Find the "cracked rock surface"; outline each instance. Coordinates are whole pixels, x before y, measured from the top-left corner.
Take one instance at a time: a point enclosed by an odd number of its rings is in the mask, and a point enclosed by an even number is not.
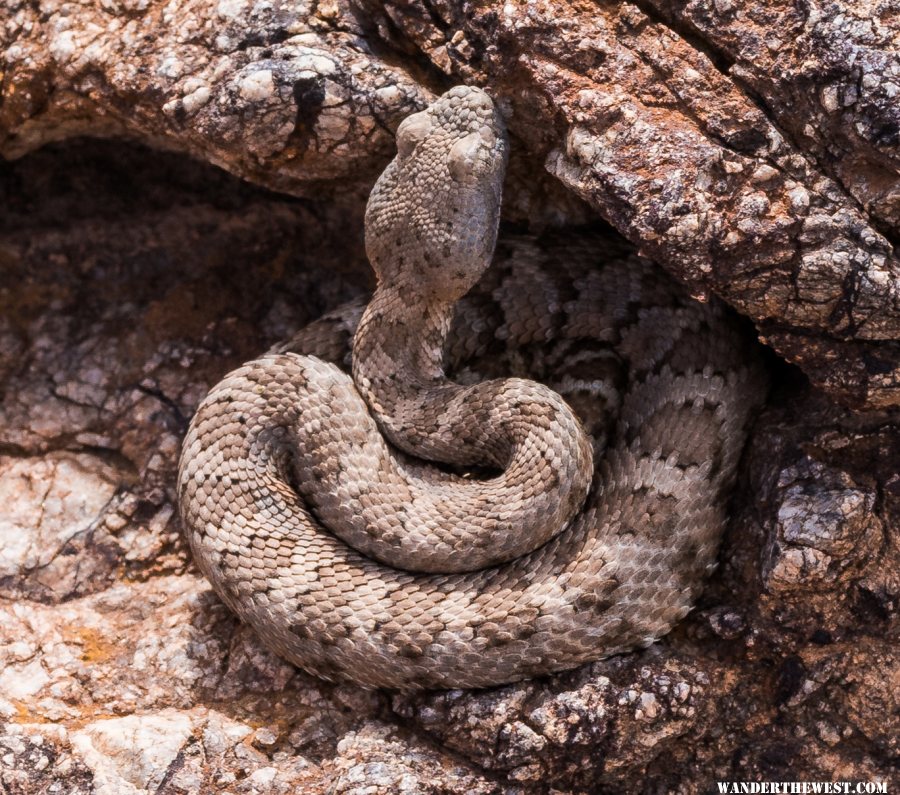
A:
[[[750,448],[721,569],[692,617],[652,649],[546,679],[488,691],[393,695],[319,683],[271,655],[227,612],[192,566],[174,512],[174,472],[184,423],[210,385],[233,367],[326,309],[371,287],[361,248],[360,206],[287,199],[248,186],[214,169],[131,145],[76,142],[51,146],[4,168],[2,191],[9,213],[0,230],[4,283],[0,291],[3,388],[0,394],[0,490],[5,508],[0,526],[0,783],[12,793],[316,793],[511,793],[700,790],[714,780],[761,776],[888,778],[897,755],[897,635],[900,491],[894,464],[900,456],[896,419],[886,412],[859,416],[837,408],[785,365]]]
[[[900,728],[900,389],[896,182],[895,19],[887,3],[767,4],[649,0],[640,3],[258,2],[11,2],[0,16],[0,152],[13,159],[0,168],[0,793],[138,793],[497,793],[706,792],[729,780],[897,780]],[[772,358],[774,390],[748,446],[717,573],[689,619],[652,648],[560,675],[492,690],[401,695],[320,683],[268,653],[224,608],[191,563],[174,508],[174,473],[185,424],[205,393],[224,373],[373,283],[361,246],[364,193],[391,154],[396,123],[444,87],[460,80],[486,85],[507,113],[514,144],[504,212],[514,231],[608,223],[701,294],[716,292],[756,323],[762,337],[800,369]]]
[[[228,0],[218,2],[152,3],[136,0],[122,3],[52,0],[36,4],[10,0],[0,21],[4,99],[0,112],[0,151],[15,157],[47,142],[78,135],[127,137],[193,154],[272,187],[298,190],[340,179],[343,189],[364,187],[391,154],[393,141],[388,128],[422,105],[430,94],[416,83],[402,66],[390,66],[374,54],[354,18],[334,2],[275,3]]]
[[[542,0],[526,3],[340,0],[295,3],[254,0],[101,3],[96,0],[11,0],[0,24],[0,153],[14,158],[47,142],[84,134],[137,139],[156,147],[186,152],[268,187],[304,196],[362,195],[391,155],[392,131],[402,118],[454,82],[477,83],[491,91],[506,114],[515,145],[505,211],[508,218],[542,224],[600,216],[701,295],[713,291],[755,322],[764,339],[844,405],[881,409],[900,405],[900,270],[893,244],[900,239],[897,186],[898,24],[890,3],[864,0],[809,4],[778,2],[746,6],[726,0],[596,2]]]

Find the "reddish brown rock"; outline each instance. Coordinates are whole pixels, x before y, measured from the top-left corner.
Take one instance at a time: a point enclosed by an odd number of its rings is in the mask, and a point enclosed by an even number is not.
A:
[[[852,0],[819,5],[785,2],[750,4],[704,0],[681,3],[650,0],[670,25],[704,44],[712,58],[738,82],[760,97],[774,121],[782,126],[797,146],[814,158],[819,167],[836,178],[895,242],[900,223],[900,181],[897,169],[900,158],[900,108],[896,99],[900,86],[899,31],[894,4],[880,0]]]
[[[712,290],[754,320],[764,339],[836,397],[853,406],[882,407],[900,405],[900,268],[889,242],[845,188],[781,133],[775,119],[701,48],[630,3],[548,2],[523,5],[470,3],[464,12],[453,4],[439,4],[434,12],[421,2],[389,3],[382,13],[393,23],[380,28],[424,51],[436,67],[458,78],[487,86],[509,110],[509,125],[544,166],[640,248],[701,293]],[[783,95],[784,113],[801,112]],[[381,4],[367,3],[368,13],[381,14]]]
[[[0,668],[0,791],[85,793],[513,793],[707,790],[715,780],[891,780],[899,754],[900,520],[897,264],[895,21],[886,3],[738,4],[722,0],[682,4],[373,2],[167,4],[12,1],[0,22],[0,152],[19,161],[0,164]],[[773,361],[775,389],[748,448],[718,569],[692,616],[652,648],[560,676],[489,691],[393,696],[315,682],[271,655],[225,611],[192,567],[174,511],[174,470],[185,422],[211,383],[323,311],[372,286],[362,250],[362,195],[393,149],[392,131],[400,118],[447,84],[464,80],[487,85],[507,113],[515,144],[504,213],[518,228],[572,225],[601,217],[698,291],[719,293],[754,321],[764,337],[830,394],[809,386],[798,370]],[[280,197],[186,158],[120,142],[51,142],[81,134],[132,139],[218,164],[242,178],[305,198]],[[859,415],[836,405],[833,398],[871,410]]]
[[[886,3],[831,3],[813,12],[787,2],[739,12],[734,3],[635,4],[564,2],[518,4],[393,2],[265,3],[237,0],[206,4],[116,6],[56,0],[41,12],[25,3],[14,4],[0,33],[3,63],[0,152],[15,157],[48,141],[80,134],[128,137],[209,160],[258,183],[304,196],[363,193],[390,154],[395,124],[448,82],[467,81],[487,86],[506,111],[516,143],[507,196],[506,217],[543,224],[586,219],[584,202],[701,295],[712,290],[754,321],[764,339],[841,402],[856,407],[900,406],[900,270],[890,241],[898,239],[896,178],[895,23]]]
[[[400,64],[389,64],[376,55],[342,2],[261,3],[248,0],[194,1],[183,4],[74,2],[55,0],[39,5],[11,0],[0,20],[0,77],[4,99],[0,105],[0,154],[14,158],[50,141],[81,135],[135,139],[165,149],[183,151],[268,186],[297,193],[344,193],[366,189],[390,156],[394,144],[390,130],[431,96]]]

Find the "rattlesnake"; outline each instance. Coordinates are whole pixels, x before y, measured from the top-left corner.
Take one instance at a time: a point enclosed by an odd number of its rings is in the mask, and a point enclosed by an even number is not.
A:
[[[314,322],[289,342],[230,373],[205,397],[190,426],[179,467],[180,512],[197,563],[223,600],[277,653],[320,677],[399,689],[489,686],[564,669],[653,642],[686,615],[713,565],[749,417],[763,397],[764,378],[746,337],[717,303],[697,303],[657,267],[598,237],[540,246],[526,238],[503,239],[499,259],[485,274],[495,248],[507,139],[499,113],[483,90],[458,86],[400,125],[397,156],[374,187],[366,211],[366,248],[379,281],[369,305],[353,304]],[[554,389],[520,377],[495,378],[502,373],[540,378]]]

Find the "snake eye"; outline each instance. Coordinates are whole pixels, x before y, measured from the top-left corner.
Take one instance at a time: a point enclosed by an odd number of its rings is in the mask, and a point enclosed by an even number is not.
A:
[[[404,158],[410,155],[418,143],[425,138],[431,129],[432,123],[430,115],[424,111],[407,117],[399,126],[397,132],[397,144],[399,156]]]
[[[488,154],[494,142],[492,134],[482,131],[470,133],[454,143],[449,152],[447,164],[450,175],[457,182],[462,182],[476,173],[480,165],[488,161]]]

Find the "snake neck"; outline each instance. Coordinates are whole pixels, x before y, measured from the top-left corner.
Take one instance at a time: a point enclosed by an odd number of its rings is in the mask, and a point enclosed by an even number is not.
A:
[[[443,351],[453,315],[453,303],[425,300],[411,292],[380,285],[363,314],[353,340],[352,373],[356,386],[385,435],[393,444],[412,454],[421,456],[426,449],[428,458],[458,464],[458,450],[445,457],[433,448],[434,425],[444,413],[447,403],[463,389],[446,378],[443,365]],[[466,456],[468,463],[479,463],[480,455]]]
[[[455,302],[415,300],[412,293],[392,287],[379,287],[361,319],[353,343],[353,379],[385,437],[397,447],[416,457],[466,467],[486,467],[502,471],[528,460],[529,451],[557,449],[561,468],[558,479],[570,481],[572,495],[559,498],[572,509],[565,512],[567,520],[581,503],[590,481],[592,465],[591,445],[579,421],[558,394],[540,383],[518,379],[498,379],[465,386],[449,381],[443,369],[443,347],[449,331]]]
[[[389,402],[400,393],[417,392],[446,382],[443,366],[443,347],[450,328],[454,303],[424,300],[411,292],[389,287],[379,287],[374,294],[361,319],[353,340],[353,375],[359,389],[361,380],[368,382],[374,400],[384,399]],[[385,384],[383,389],[378,389],[377,384]]]

